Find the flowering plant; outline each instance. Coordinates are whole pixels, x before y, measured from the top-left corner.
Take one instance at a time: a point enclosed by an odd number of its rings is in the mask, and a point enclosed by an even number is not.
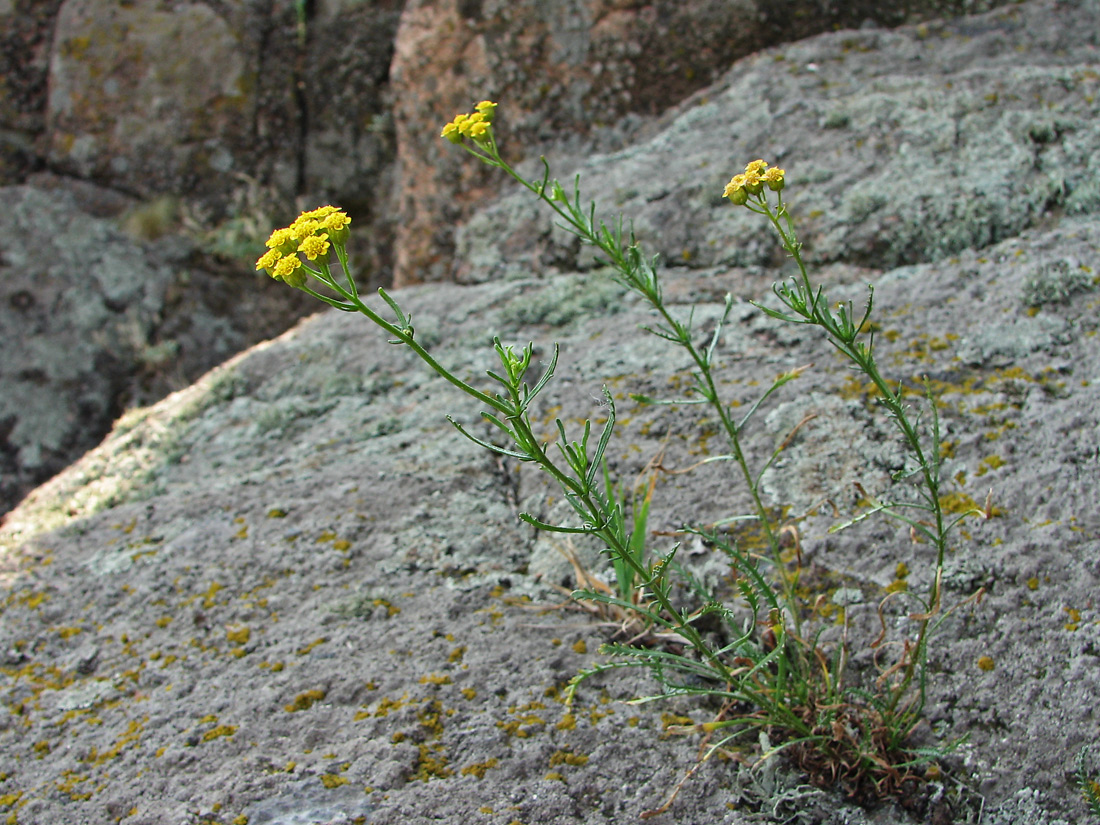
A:
[[[727,183],[723,195],[733,203],[767,218],[797,267],[798,276],[773,290],[783,309],[757,306],[779,322],[817,327],[839,354],[867,377],[912,458],[912,466],[898,477],[898,498],[864,496],[871,506],[849,525],[878,512],[903,522],[937,549],[928,593],[888,594],[916,601],[900,658],[868,684],[846,685],[847,641],[822,650],[814,606],[825,596],[800,589],[800,560],[785,559],[780,540],[783,527],[761,492],[760,477],[787,444],[781,445],[760,469],[751,467],[743,445],[745,431],[763,402],[802,372],[797,368],[779,375],[739,419],[721,396],[714,375],[721,332],[734,303],[728,294],[719,323],[702,345],[691,323],[674,315],[664,301],[657,260],[646,256],[621,218],[609,224],[596,218],[596,206],[582,204],[579,178],[570,194],[551,174],[545,159],[541,178],[526,180],[500,155],[494,131],[495,103],[485,101],[443,126],[441,137],[516,180],[557,215],[559,225],[599,251],[616,281],[641,296],[657,318],[647,331],[686,351],[693,365],[691,399],[664,401],[638,397],[643,403],[704,404],[717,418],[730,451],[721,457],[748,491],[767,552],[763,558],[717,530],[689,525],[683,528],[726,555],[734,583],[731,592],[713,593],[676,559],[678,546],[656,554],[647,547],[646,519],[653,488],[641,499],[625,497],[608,472],[604,457],[617,425],[614,398],[604,389],[606,420],[597,435],[588,419],[577,436],[557,418],[555,444],[537,436],[529,413],[556,370],[558,347],[533,384],[527,378],[534,351],[532,343],[517,350],[494,338],[499,370],[487,372],[493,386],[481,390],[442,367],[418,341],[410,318],[383,288],[378,294],[393,315],[390,321],[360,298],[346,253],[349,217],[331,205],[302,214],[291,226],[273,232],[257,268],[341,310],[360,312],[418,355],[443,378],[479,402],[501,443],[479,438],[451,419],[461,434],[494,453],[538,467],[555,481],[577,517],[572,523],[550,523],[526,512],[520,518],[542,530],[596,537],[612,562],[615,587],[587,587],[574,592],[575,599],[624,611],[651,633],[646,644],[610,642],[601,648],[612,660],[576,675],[568,697],[591,675],[622,666],[646,667],[661,685],[661,691],[638,702],[684,695],[716,698],[721,708],[712,722],[683,729],[703,733],[709,742],[704,758],[727,750],[746,733],[756,732],[767,745],[764,759],[782,750],[817,782],[841,782],[852,794],[910,796],[920,787],[923,773],[944,749],[917,747],[909,740],[921,720],[925,696],[929,638],[947,613],[942,606],[941,579],[949,531],[971,512],[949,518],[940,501],[940,435],[935,399],[926,391],[927,424],[920,427],[903,398],[903,390],[881,375],[874,354],[872,324],[873,290],[861,314],[850,304],[830,305],[823,288],[810,280],[784,199],[786,171],[757,159]],[[696,600],[690,607],[679,606],[684,592]],[[310,278],[335,295],[314,291]],[[339,275],[329,264],[335,252]]]

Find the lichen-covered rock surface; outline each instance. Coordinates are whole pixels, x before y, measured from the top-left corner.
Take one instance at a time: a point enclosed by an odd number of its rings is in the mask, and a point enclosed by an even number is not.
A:
[[[0,187],[0,197],[6,207],[0,215],[0,331],[4,356],[0,363],[0,515],[7,512],[27,492],[97,444],[124,409],[179,389],[245,347],[278,333],[308,310],[260,273],[242,279],[238,269],[203,253],[196,243],[178,235],[145,242],[124,231],[128,221],[91,213],[120,213],[134,201],[102,187],[71,185],[48,188],[43,177],[33,186]]]
[[[100,447],[30,495],[0,526],[0,812],[16,823],[372,823],[625,823],[661,806],[695,763],[702,738],[667,733],[668,725],[712,720],[717,709],[682,697],[667,703],[625,704],[656,689],[646,674],[616,670],[584,683],[571,709],[562,704],[564,684],[581,668],[604,660],[597,647],[613,631],[573,608],[557,588],[572,584],[563,537],[540,536],[517,519],[524,510],[544,519],[568,518],[559,496],[533,469],[486,455],[445,423],[447,413],[486,438],[477,407],[359,318],[331,311],[237,357],[156,405],[126,413]],[[851,600],[853,668],[870,668],[879,601],[902,579],[916,593],[929,587],[930,549],[883,520],[830,535],[829,525],[854,513],[864,488],[887,491],[901,454],[889,422],[816,333],[772,321],[744,299],[769,300],[768,285],[790,273],[765,225],[716,197],[731,174],[760,154],[787,167],[790,197],[832,299],[861,302],[875,285],[876,349],[886,372],[915,389],[925,376],[939,399],[949,509],[990,502],[993,519],[968,521],[956,535],[944,579],[946,617],[932,649],[925,738],[961,742],[924,817],[933,822],[1058,825],[1088,821],[1072,775],[1079,752],[1097,739],[1100,555],[1100,319],[1100,221],[1086,199],[1090,168],[1100,143],[1083,116],[1097,106],[1087,33],[1061,63],[1069,89],[1058,121],[1076,124],[1042,144],[1064,179],[1064,200],[1042,203],[1043,158],[1015,187],[990,185],[983,208],[1020,217],[942,248],[912,245],[912,197],[886,185],[903,167],[855,163],[844,182],[839,167],[863,150],[830,142],[750,143],[753,119],[728,92],[742,75],[770,66],[775,89],[785,88],[793,59],[826,67],[850,32],[751,57],[631,153],[605,159],[608,168],[626,162],[640,187],[668,180],[666,198],[617,195],[594,163],[581,184],[611,210],[625,203],[650,250],[677,250],[676,232],[708,232],[725,251],[699,266],[664,270],[667,301],[709,334],[729,292],[738,299],[717,343],[722,391],[743,410],[778,372],[815,364],[763,407],[745,436],[757,467],[803,418],[814,414],[763,480],[766,496],[796,524],[810,577]],[[485,241],[459,261],[467,277],[505,257],[490,241],[494,222],[529,269],[481,284],[396,290],[423,340],[444,364],[477,382],[492,365],[491,339],[536,344],[543,362],[560,342],[559,370],[533,414],[550,436],[557,416],[574,435],[584,417],[603,417],[602,386],[616,398],[620,431],[609,452],[613,472],[632,479],[664,445],[664,467],[682,469],[724,451],[713,427],[690,408],[640,407],[629,393],[677,397],[690,380],[689,364],[664,341],[640,331],[650,314],[556,235],[527,236],[511,228],[518,205],[503,202],[474,220]],[[856,809],[837,791],[812,788],[775,758],[753,768],[716,757],[698,769],[656,823],[903,823],[915,821],[901,808]],[[655,548],[666,548],[679,528],[745,513],[747,495],[722,461],[660,478],[650,522]],[[1061,21],[1083,30],[1096,4],[1035,3],[966,21],[971,52],[944,79],[969,83],[1016,19],[1031,33]],[[829,254],[828,249],[863,249],[854,213],[843,220],[824,208],[870,179],[882,198],[873,255]],[[965,167],[923,200],[933,227],[941,205],[975,202]],[[725,572],[714,552],[685,538],[682,558],[713,583]],[[990,156],[1018,169],[1000,118],[989,112]],[[923,180],[918,158],[941,163],[951,150],[912,149],[913,180]],[[691,128],[710,117],[725,106],[726,137]],[[891,55],[924,42],[918,29],[901,29]],[[900,611],[887,626],[895,643],[907,624]],[[550,217],[531,213],[527,224],[541,234]],[[955,42],[933,26],[925,39]]]
[[[617,152],[579,162],[565,155],[554,172],[567,184],[580,172],[586,190],[633,218],[635,231],[671,266],[776,265],[783,259],[753,216],[743,210],[720,210],[721,187],[715,187],[734,159],[761,156],[790,171],[799,188],[795,214],[810,256],[879,268],[944,258],[967,248],[981,248],[1045,222],[1052,213],[1083,214],[1100,211],[1099,169],[1095,147],[1100,141],[1100,77],[1097,73],[1099,12],[1095,3],[1059,4],[1031,3],[979,16],[890,30],[846,31],[760,52],[676,109],[661,130]],[[457,232],[456,280],[469,281],[583,267],[592,260],[573,238],[535,220],[532,199],[516,194],[481,212]],[[542,174],[537,157],[523,167],[530,178]]]

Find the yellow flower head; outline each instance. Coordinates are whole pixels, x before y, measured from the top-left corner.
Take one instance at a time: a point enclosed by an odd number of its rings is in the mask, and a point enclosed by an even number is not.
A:
[[[326,205],[313,210],[304,212],[299,216],[299,220],[308,219],[320,220],[333,212],[337,211],[336,207],[330,205]]]
[[[273,277],[284,279],[289,275],[302,266],[301,260],[295,255],[291,255],[280,259],[273,268]]]
[[[271,248],[256,261],[256,269],[268,271],[270,274],[282,256],[282,253],[277,249]]]
[[[753,169],[745,172],[744,177],[744,186],[748,193],[752,195],[758,195],[763,189],[763,178],[759,171]]]
[[[307,279],[306,275],[302,270],[302,261],[295,255],[290,255],[279,260],[272,273],[272,277],[280,279],[292,287],[300,288],[306,284]]]
[[[745,188],[745,174],[738,174],[733,177],[724,189],[723,196],[730,199],[733,204],[737,205],[741,205],[745,204],[748,198],[748,193]]]
[[[468,136],[477,141],[483,141],[487,139],[490,131],[490,125],[486,122],[477,122],[470,125],[468,131]]]
[[[303,240],[297,250],[301,252],[311,261],[316,260],[319,256],[323,261],[328,253],[330,245],[329,240],[323,235],[312,235]]]
[[[332,243],[338,246],[343,246],[347,241],[350,235],[350,230],[347,228],[351,221],[350,217],[344,212],[338,210],[332,212],[325,217],[322,223],[321,227]]]
[[[763,180],[772,191],[780,191],[784,188],[785,182],[784,180],[785,170],[775,167],[771,167],[766,170],[763,175]]]
[[[761,175],[768,166],[766,162],[761,159],[757,159],[746,165],[745,172],[746,175],[753,174]]]
[[[455,144],[460,143],[462,139],[462,134],[459,126],[455,121],[451,121],[444,126],[440,136]]]
[[[311,218],[307,218],[301,216],[291,225],[290,230],[293,235],[295,240],[299,242],[308,237],[315,234],[322,226],[321,222]]]
[[[334,211],[325,217],[322,225],[324,229],[330,232],[338,231],[346,228],[351,221],[347,214],[341,211]]]
[[[487,100],[485,100],[478,103],[475,108],[477,112],[483,116],[486,122],[491,122],[498,104]]]
[[[464,138],[469,138],[479,143],[487,144],[491,137],[491,124],[497,104],[490,101],[480,101],[472,113],[458,115],[443,127],[440,136],[456,144],[461,143]]]
[[[296,247],[297,243],[294,235],[289,228],[281,228],[273,231],[266,243],[267,248],[279,250],[283,254],[289,254],[293,252]]]

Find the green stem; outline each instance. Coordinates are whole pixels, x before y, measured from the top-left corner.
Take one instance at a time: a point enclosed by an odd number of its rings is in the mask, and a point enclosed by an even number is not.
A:
[[[671,333],[670,338],[687,350],[703,379],[703,396],[717,413],[731,445],[733,455],[751,495],[758,519],[763,528],[773,562],[780,577],[796,637],[801,638],[801,617],[796,598],[797,573],[791,575],[782,559],[778,540],[770,515],[760,496],[758,486],[749,467],[740,442],[740,431],[723,404],[712,376],[709,359],[692,342],[689,329],[672,317],[662,299],[656,275],[638,254],[628,256],[621,246],[621,232],[608,232],[601,223],[599,232],[595,225],[594,210],[586,218],[578,202],[565,208],[559,200],[546,193],[549,187],[552,194],[561,191],[555,180],[551,185],[548,172],[540,183],[532,183],[520,175],[500,157],[494,142],[485,145],[485,154],[467,149],[488,164],[499,168],[542,200],[585,242],[595,246],[607,255],[610,262],[623,276],[626,284],[641,294],[662,317]]]
[[[888,712],[894,712],[925,660],[929,625],[941,598],[941,577],[947,545],[947,531],[939,495],[939,443],[932,444],[933,458],[928,460],[919,433],[907,416],[901,400],[901,388],[896,392],[889,386],[878,370],[870,345],[857,345],[854,338],[862,330],[854,329],[849,336],[838,325],[826,306],[820,306],[825,300],[823,293],[814,291],[801,254],[801,246],[790,227],[790,219],[779,192],[777,205],[774,211],[763,195],[758,196],[759,207],[745,204],[753,211],[766,216],[779,234],[784,247],[793,258],[799,270],[806,312],[790,305],[810,323],[823,328],[836,348],[859,368],[874,384],[880,400],[892,415],[908,447],[916,457],[927,493],[928,510],[936,521],[932,530],[922,530],[935,544],[937,557],[924,617],[919,622],[916,645],[903,674],[888,703]],[[921,684],[919,704],[923,705],[923,684]],[[781,221],[781,217],[786,221],[786,228]]]

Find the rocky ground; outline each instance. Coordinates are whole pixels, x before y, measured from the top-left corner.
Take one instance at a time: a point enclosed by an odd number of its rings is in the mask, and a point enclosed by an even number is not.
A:
[[[0,811],[17,823],[612,823],[630,822],[661,806],[696,761],[700,739],[666,731],[676,719],[710,720],[714,709],[685,699],[633,706],[626,701],[655,690],[645,673],[611,672],[586,683],[569,709],[561,691],[577,670],[598,662],[609,629],[563,604],[571,572],[556,543],[518,521],[521,510],[551,519],[565,515],[552,490],[531,469],[492,459],[445,424],[447,413],[484,435],[475,407],[357,317],[328,311],[237,357],[156,405],[126,413],[100,447],[30,495],[1,526]],[[830,536],[831,499],[843,513],[854,505],[853,482],[883,490],[898,454],[889,425],[817,335],[773,322],[749,304],[788,271],[764,228],[717,197],[730,174],[759,154],[784,164],[809,253],[833,298],[860,301],[874,284],[880,361],[900,381],[929,377],[941,405],[948,495],[961,506],[991,494],[996,517],[958,532],[945,577],[948,604],[960,604],[984,586],[984,601],[959,607],[943,624],[931,656],[927,733],[947,742],[967,735],[933,792],[935,822],[1070,823],[1088,821],[1072,775],[1078,753],[1098,737],[1100,477],[1097,169],[1096,3],[1035,3],[946,26],[825,35],[748,59],[632,149],[587,164],[584,185],[602,203],[638,215],[641,240],[677,266],[665,270],[667,299],[709,330],[728,291],[738,299],[719,344],[723,391],[744,404],[776,373],[812,362],[815,366],[764,408],[748,439],[757,462],[806,414],[817,414],[765,479],[766,494],[797,523],[807,561],[858,592],[853,648],[864,656],[878,602],[906,564],[910,589],[929,585],[929,550],[884,521]],[[471,285],[411,288],[395,293],[442,362],[475,381],[491,365],[491,337],[561,350],[560,368],[535,416],[547,427],[601,416],[601,386],[618,398],[621,431],[610,452],[614,469],[630,478],[668,441],[666,466],[685,467],[723,447],[688,411],[638,406],[627,393],[676,394],[689,367],[666,343],[639,330],[650,316],[517,198],[490,204],[459,238],[458,270]],[[715,758],[699,768],[658,823],[906,823],[911,815],[888,805],[865,811],[772,761],[754,768]],[[718,463],[660,481],[650,526],[664,532],[745,512],[745,494]],[[705,547],[688,546],[691,563],[707,572],[720,564]]]

